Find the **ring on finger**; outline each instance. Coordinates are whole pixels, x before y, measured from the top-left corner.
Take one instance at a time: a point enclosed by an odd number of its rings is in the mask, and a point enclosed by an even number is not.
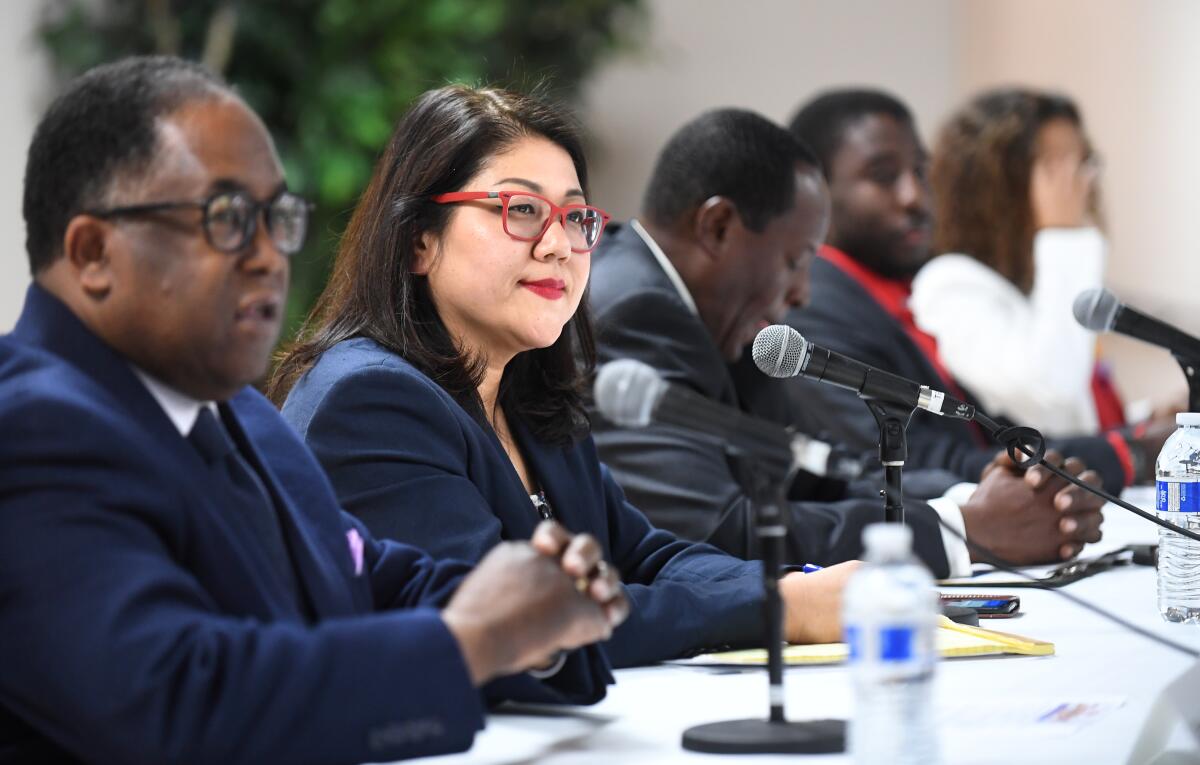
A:
[[[575,579],[575,586],[578,591],[582,593],[586,592],[592,580],[597,579],[604,578],[608,575],[609,566],[602,558],[586,575]]]

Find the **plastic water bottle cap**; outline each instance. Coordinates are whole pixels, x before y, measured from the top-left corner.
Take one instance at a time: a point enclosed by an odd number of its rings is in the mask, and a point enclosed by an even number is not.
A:
[[[907,555],[911,551],[912,535],[911,529],[904,523],[877,523],[866,526],[864,533],[864,543],[867,554],[873,557],[877,555],[889,558]]]
[[[1176,422],[1178,426],[1200,426],[1200,413],[1192,412],[1181,412],[1176,414]]]

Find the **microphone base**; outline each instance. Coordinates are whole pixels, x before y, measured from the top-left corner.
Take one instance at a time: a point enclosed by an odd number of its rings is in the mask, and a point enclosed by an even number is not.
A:
[[[834,719],[771,722],[765,718],[723,721],[696,726],[684,731],[681,744],[685,750],[714,754],[819,754],[845,752],[846,721]]]

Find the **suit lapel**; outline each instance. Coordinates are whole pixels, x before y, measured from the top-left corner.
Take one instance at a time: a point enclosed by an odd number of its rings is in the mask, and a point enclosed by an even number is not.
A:
[[[608,550],[607,524],[603,518],[603,512],[595,507],[595,494],[589,487],[578,484],[582,477],[572,470],[569,460],[573,447],[566,449],[546,444],[535,437],[523,423],[514,418],[510,418],[510,428],[521,449],[529,468],[539,482],[554,511],[556,520],[571,533],[589,533],[597,537],[603,549]]]
[[[910,367],[883,370],[936,386],[945,384],[943,376],[934,366],[901,324],[860,284],[834,264],[818,257],[813,265],[814,271],[818,268],[829,271],[827,278],[837,286],[837,297],[849,315],[858,314],[863,329],[884,338],[900,347],[900,353],[892,357],[910,360]],[[973,405],[977,405],[976,397],[954,380],[965,401]]]
[[[249,575],[238,575],[236,567],[230,566],[230,576],[237,579],[235,586],[242,590],[257,590],[261,613],[255,615],[272,618],[298,618],[294,609],[282,608],[289,600],[257,549],[246,525],[229,511],[232,500],[225,487],[211,481],[211,470],[194,447],[181,434],[133,371],[127,361],[97,337],[63,304],[34,283],[27,293],[25,306],[13,334],[19,341],[47,350],[81,370],[84,375],[98,384],[110,398],[106,405],[121,411],[144,432],[155,449],[178,464],[177,479],[187,487],[183,492],[190,502],[207,513],[209,522],[216,526],[231,555]]]
[[[529,539],[541,519],[533,505],[520,477],[491,426],[475,423],[483,433],[486,441],[493,451],[493,459],[499,466],[500,473],[496,486],[499,496],[494,498],[493,511],[500,515],[505,535],[508,539],[519,540]],[[543,480],[516,430],[516,425],[510,418],[509,426],[518,445],[536,482]],[[557,513],[558,508],[551,503]]]
[[[689,368],[685,376],[685,385],[698,388],[707,396],[721,403],[737,408],[741,407],[735,385],[724,358],[700,317],[693,314],[681,297],[679,303],[680,311],[688,316],[689,338],[678,338],[689,351],[682,360],[687,362]],[[661,266],[648,246],[632,227],[624,227],[621,232],[630,256],[637,259],[640,270],[653,274],[652,283],[634,281],[640,288],[652,288],[665,290],[677,295],[677,289]]]
[[[213,486],[207,481],[208,467],[194,447],[185,439],[144,385],[136,376],[127,361],[104,343],[81,323],[62,303],[35,284],[30,287],[24,310],[13,333],[20,340],[47,350],[80,369],[83,374],[103,388],[110,398],[106,405],[125,412],[131,422],[136,423],[157,446],[180,464],[180,479],[193,485],[192,497],[207,498],[213,494]]]
[[[939,377],[928,362],[924,354],[901,325],[870,293],[867,289],[833,263],[818,257],[813,265],[814,271],[818,269],[828,272],[826,277],[836,285],[836,298],[840,309],[850,316],[858,315],[861,329],[902,347],[902,357],[910,359],[920,368],[920,374],[916,374],[911,370],[882,370],[897,374],[904,374],[919,379],[937,380]]]
[[[286,544],[296,571],[296,575],[302,596],[307,598],[315,616],[319,619],[348,615],[353,611],[346,606],[354,601],[354,595],[345,576],[339,569],[339,562],[333,560],[323,545],[313,535],[312,525],[304,521],[304,515],[298,508],[261,451],[246,431],[238,417],[236,401],[221,405],[224,421],[239,448],[262,479],[277,509]]]

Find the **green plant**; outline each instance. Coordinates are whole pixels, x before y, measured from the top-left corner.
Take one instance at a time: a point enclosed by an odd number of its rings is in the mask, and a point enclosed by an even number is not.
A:
[[[256,2],[217,0],[51,0],[38,31],[64,81],[99,63],[133,54],[168,53],[201,60],[225,76],[264,119],[275,138],[291,187],[314,199],[317,207],[308,246],[293,259],[292,288],[284,337],[290,337],[323,286],[338,236],[396,119],[417,94],[449,82],[514,84],[519,87],[545,82],[554,96],[568,104],[575,101],[580,82],[606,52],[631,44],[621,30],[638,28],[642,0],[263,0]]]

